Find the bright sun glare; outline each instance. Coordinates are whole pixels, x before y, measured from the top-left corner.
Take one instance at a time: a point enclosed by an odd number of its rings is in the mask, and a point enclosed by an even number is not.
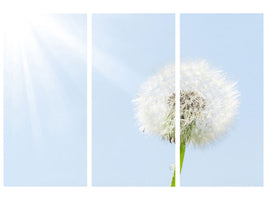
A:
[[[72,51],[74,55],[83,57],[86,51],[81,48],[81,41],[69,30],[68,23],[63,23],[57,15],[45,15],[41,16],[31,15],[26,16],[16,15],[9,15],[5,17],[4,28],[4,43],[6,55],[5,58],[5,79],[7,83],[13,83],[5,86],[6,90],[13,101],[11,106],[16,114],[16,109],[19,109],[20,101],[18,97],[22,90],[26,91],[26,95],[28,107],[28,111],[31,118],[31,127],[36,139],[42,136],[42,132],[40,118],[37,107],[36,96],[36,92],[35,84],[48,96],[59,96],[61,99],[64,95],[64,89],[61,85],[54,68],[51,65],[48,55],[52,55],[62,60],[61,55],[57,52],[64,52],[64,48]],[[62,98],[62,103],[58,109],[62,109],[62,114],[66,109],[67,105],[64,104],[64,100]],[[70,69],[62,69],[71,77],[72,75]],[[49,101],[46,103],[54,103]]]

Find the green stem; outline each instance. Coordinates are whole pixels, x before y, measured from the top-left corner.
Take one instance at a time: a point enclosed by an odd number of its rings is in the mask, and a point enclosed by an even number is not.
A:
[[[181,173],[181,172],[183,164],[184,157],[186,146],[185,142],[181,142],[180,145],[180,175]]]
[[[183,164],[184,157],[186,146],[185,142],[181,142],[180,145],[180,175],[181,173],[181,172]],[[175,172],[176,172],[174,168],[173,178],[172,176],[172,178],[171,187],[175,187]]]
[[[174,168],[174,172],[171,184],[171,187],[175,187],[175,170]]]

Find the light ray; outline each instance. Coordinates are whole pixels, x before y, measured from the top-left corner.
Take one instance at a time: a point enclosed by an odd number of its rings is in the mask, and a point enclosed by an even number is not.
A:
[[[128,94],[131,95],[135,93],[136,92],[136,88],[135,86],[140,82],[140,76],[128,67],[121,63],[116,59],[112,56],[106,53],[100,49],[96,47],[94,47],[93,52],[93,67],[97,72],[102,74],[103,76],[116,85]]]
[[[51,109],[57,104],[57,112],[53,113],[55,120],[65,121],[66,123],[70,122],[70,115],[67,111],[70,104],[68,98],[65,86],[59,78],[59,75],[55,69],[59,69],[68,76],[72,83],[78,80],[74,73],[75,67],[64,68],[60,65],[64,62],[64,56],[66,56],[66,52],[72,52],[69,56],[81,58],[86,62],[86,52],[85,45],[82,45],[82,40],[76,36],[77,34],[68,28],[68,21],[62,21],[55,15],[48,15],[38,16],[34,15],[22,16],[8,15],[4,24],[5,47],[8,57],[6,56],[5,75],[9,85],[5,84],[8,89],[6,92],[10,95],[10,99],[14,102],[10,105],[14,107],[19,107],[22,96],[21,91],[22,87],[21,83],[24,82],[26,95],[30,118],[32,132],[35,138],[41,137],[42,133],[42,121],[40,117],[40,109],[45,109],[40,107],[40,92],[45,97],[47,109]],[[60,63],[56,66],[51,64],[51,55],[53,55],[53,59]],[[50,126],[57,123],[56,122],[49,122]],[[59,129],[64,129],[63,125],[60,125]],[[13,80],[11,85],[10,80]],[[36,96],[38,92],[39,97]]]

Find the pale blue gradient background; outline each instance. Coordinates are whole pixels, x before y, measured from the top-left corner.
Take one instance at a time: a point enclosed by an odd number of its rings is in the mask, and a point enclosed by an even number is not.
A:
[[[240,99],[241,103],[237,120],[233,128],[228,135],[212,145],[202,149],[191,147],[186,149],[184,164],[181,177],[181,186],[263,186],[263,15],[259,14],[181,14],[181,60],[205,59],[213,65],[226,72],[231,80],[238,81],[238,88],[241,94]]]
[[[4,88],[4,184],[7,186],[85,186],[87,177],[86,138],[86,126],[87,121],[86,117],[87,109],[86,90],[86,15],[76,15],[49,15],[43,18],[45,22],[39,21],[35,22],[29,30],[34,36],[24,40],[18,35],[19,40],[26,42],[21,46],[16,43],[14,47],[10,45],[12,41],[5,39]],[[55,21],[58,24],[52,28],[51,27]],[[31,17],[30,20],[35,20],[36,15]],[[46,24],[48,18],[53,19]]]
[[[93,135],[92,142],[92,168],[93,186],[169,186],[171,182],[172,172],[168,167],[175,162],[174,155],[175,145],[162,140],[158,137],[145,135],[139,131],[134,114],[134,106],[132,102],[141,84],[149,77],[159,70],[163,66],[170,63],[174,63],[175,27],[173,14],[95,14],[93,18],[93,70],[92,74],[93,80],[92,118],[93,116],[92,131]]]

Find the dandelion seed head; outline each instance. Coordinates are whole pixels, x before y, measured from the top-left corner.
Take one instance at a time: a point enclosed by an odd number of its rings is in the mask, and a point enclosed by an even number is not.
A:
[[[227,80],[223,72],[211,69],[209,64],[205,61],[180,64],[180,141],[197,146],[202,146],[211,143],[228,132],[235,118],[239,104],[238,98],[239,94],[236,88],[236,84]],[[164,139],[175,142],[175,67],[171,65],[163,68],[156,74],[148,79],[141,87],[134,102],[136,107],[136,115],[141,131],[146,133],[159,135]]]
[[[211,143],[228,132],[235,118],[239,104],[239,100],[238,99],[239,93],[236,88],[236,84],[227,80],[225,74],[222,72],[211,69],[209,65],[205,60],[200,62],[194,62],[181,64],[180,71],[180,127],[181,141],[192,144],[196,146],[202,146]]]
[[[153,134],[160,135],[164,139],[168,140],[171,142],[175,142],[175,68],[172,64],[161,69],[158,73],[151,77],[144,83],[141,86],[136,98],[134,102],[136,106],[136,115],[141,132],[142,131],[149,134]]]

